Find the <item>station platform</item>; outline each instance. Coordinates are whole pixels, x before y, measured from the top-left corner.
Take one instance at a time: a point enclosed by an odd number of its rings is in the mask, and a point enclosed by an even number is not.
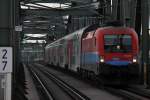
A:
[[[26,96],[28,100],[40,100],[39,96],[38,95],[37,90],[34,84],[33,80],[29,71],[26,66],[27,65],[24,65],[25,76],[26,86],[27,88],[26,92],[27,92]]]

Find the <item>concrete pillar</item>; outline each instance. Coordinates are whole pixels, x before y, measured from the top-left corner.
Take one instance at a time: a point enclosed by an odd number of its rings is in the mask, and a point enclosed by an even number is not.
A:
[[[141,0],[137,0],[136,11],[135,25],[135,29],[138,34],[138,36],[141,37],[140,33],[141,35]],[[140,38],[139,37],[139,42],[140,42]]]
[[[15,24],[15,4],[17,0],[0,0],[0,13],[1,11],[0,16],[0,47],[12,47],[14,50],[14,40],[13,42],[15,34],[14,28]],[[11,100],[11,93],[12,77],[12,73],[0,73],[0,100]]]
[[[0,0],[0,13],[1,11],[0,16],[0,23],[1,21],[0,28],[0,36],[1,34],[0,39],[0,46],[10,46],[11,44],[10,40],[11,42],[11,35],[13,32],[13,9],[11,8],[13,5],[13,0]]]
[[[142,0],[141,5],[142,22],[142,61],[144,72],[144,79],[145,79],[144,81],[145,85],[150,86],[150,72],[149,57],[149,29],[148,31],[149,25],[149,11],[148,7],[149,7],[148,1],[150,0]]]
[[[11,39],[11,44],[13,48],[13,56],[14,54],[13,59],[13,73],[12,77],[13,75],[12,79],[13,77],[12,81],[13,82],[12,85],[13,92],[12,90],[13,94],[12,92],[13,98],[15,94],[16,95],[17,94],[13,91],[17,91],[15,90],[18,85],[19,82],[16,81],[19,81],[15,79],[18,79],[15,77],[18,77],[17,73],[19,72],[18,67],[20,67],[19,64],[20,61],[21,63],[21,56],[19,52],[19,51],[21,47],[20,48],[21,35],[23,34],[19,34],[22,32],[15,31],[15,26],[19,26],[21,25],[20,22],[21,22],[20,19],[19,9],[20,7],[20,3],[19,1],[21,0],[12,0],[10,1],[14,1],[13,4],[13,9],[12,7],[13,11],[13,16],[14,14],[13,21],[13,29]]]

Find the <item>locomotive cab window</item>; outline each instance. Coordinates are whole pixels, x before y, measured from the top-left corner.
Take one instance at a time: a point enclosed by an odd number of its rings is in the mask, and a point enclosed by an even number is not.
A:
[[[131,35],[120,34],[122,35],[118,34],[120,35],[104,35],[104,48],[105,52],[123,52],[121,53],[131,52],[132,48]]]

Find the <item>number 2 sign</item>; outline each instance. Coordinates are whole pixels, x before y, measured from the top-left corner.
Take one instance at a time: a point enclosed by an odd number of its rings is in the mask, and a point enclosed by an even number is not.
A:
[[[5,73],[12,72],[12,63],[13,65],[12,60],[12,47],[0,47],[0,73]]]

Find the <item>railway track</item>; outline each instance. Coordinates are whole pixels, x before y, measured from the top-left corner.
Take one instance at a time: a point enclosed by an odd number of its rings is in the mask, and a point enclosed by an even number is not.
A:
[[[62,99],[60,99],[60,100],[64,99],[64,100],[91,100],[88,97],[78,91],[72,87],[70,86],[66,83],[61,80],[54,75],[50,73],[46,70],[38,68],[39,69],[30,66],[30,69],[36,78],[36,80],[39,80],[39,84],[40,82],[43,89],[47,95],[48,100],[59,100],[59,99],[60,98]],[[53,90],[48,88],[50,86],[46,86],[47,83],[45,83],[45,80],[49,81],[53,81],[51,83],[55,84],[55,86],[57,85],[57,89],[52,89],[54,90],[58,90],[58,88],[62,90],[60,90],[58,91],[59,95],[60,96],[63,94],[65,94],[65,99],[64,97],[64,95],[62,98],[61,97],[58,98],[58,97],[55,97],[57,96],[53,94],[52,91],[49,90]],[[41,78],[45,77],[47,78],[43,79]],[[63,93],[60,93],[60,91],[63,92]],[[51,84],[50,84],[48,85],[53,85]],[[54,92],[57,93],[57,91]],[[54,86],[52,87],[54,88]],[[58,94],[56,95],[58,96]],[[66,96],[67,94],[67,98]],[[41,75],[42,74],[44,75]]]
[[[102,90],[104,90],[111,93],[111,94],[119,96],[123,98],[123,100],[150,100],[150,94],[146,92],[138,90],[134,88],[117,88],[102,86],[104,87],[100,86],[100,87],[96,85],[97,83],[95,84],[93,83],[91,84]],[[64,90],[66,91],[70,91],[69,95],[70,94],[72,95],[73,92],[73,96],[71,97],[75,97],[75,100],[88,100],[90,99],[83,95],[80,95],[80,92],[78,96],[78,92],[76,92],[77,91],[73,88],[69,86],[62,81],[60,80],[61,81],[57,83],[57,82],[56,83],[57,85],[58,83],[60,87],[65,88]],[[56,81],[60,81],[58,80],[60,79],[56,76],[50,73],[47,69],[42,67],[38,67],[38,69],[46,75],[46,76],[51,77],[52,80]],[[70,89],[70,87],[71,88],[71,92]],[[89,81],[88,83],[90,83]],[[75,93],[75,96],[74,94]]]
[[[36,85],[35,85],[40,95],[41,100],[42,99],[49,100],[54,100],[53,96],[52,95],[47,89],[40,78],[39,77],[36,73],[35,71],[34,73],[34,70],[30,68],[29,69],[29,70],[33,78],[34,82]],[[41,95],[41,93],[42,93],[42,94]]]
[[[129,91],[136,94],[144,97],[149,98],[149,100],[150,100],[150,92],[147,92],[143,90],[137,88],[129,87],[130,88],[126,88],[123,90]]]
[[[114,94],[121,96],[125,98],[125,100],[150,100],[150,95],[145,94],[140,91],[136,90],[134,90],[131,88],[125,88],[121,89],[115,88],[105,87],[104,89]]]

